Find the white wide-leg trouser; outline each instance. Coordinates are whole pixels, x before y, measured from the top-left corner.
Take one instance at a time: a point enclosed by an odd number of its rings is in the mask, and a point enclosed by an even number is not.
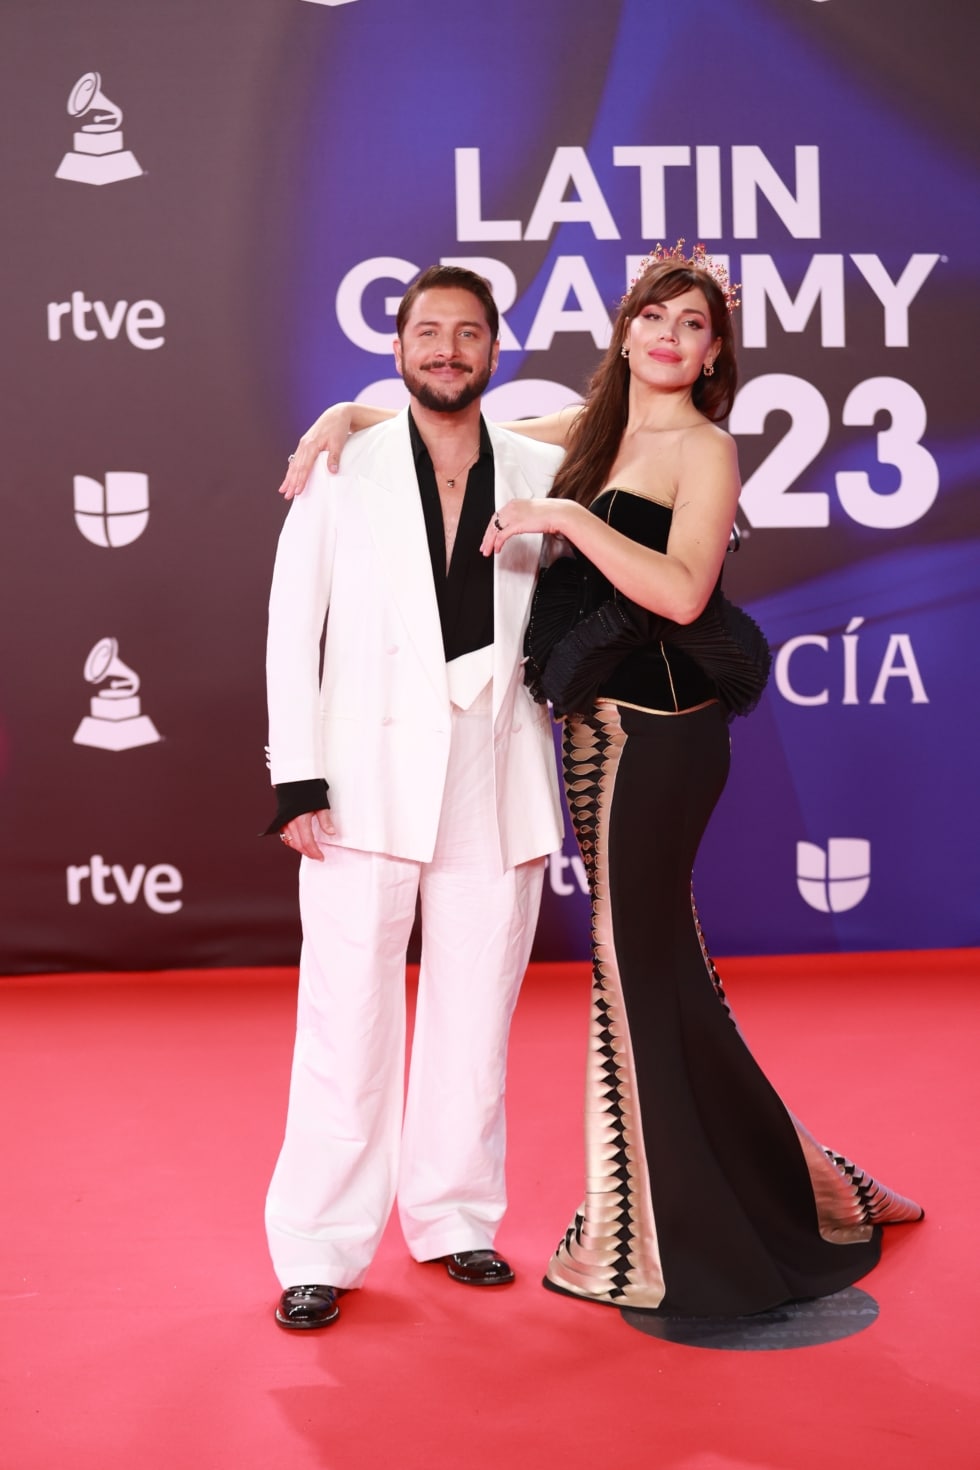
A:
[[[266,1224],[273,1264],[282,1286],[321,1283],[353,1289],[362,1283],[397,1197],[402,1230],[411,1253],[418,1260],[491,1246],[506,1206],[504,1093],[507,1043],[511,1017],[530,952],[541,897],[543,860],[501,872],[496,831],[489,697],[485,693],[469,711],[455,710],[448,778],[433,860],[423,864],[323,843],[324,861],[300,860],[300,904],[303,930],[297,1028],[285,1137],[267,1197]],[[419,892],[421,896],[422,956],[408,1090],[405,1098],[405,958]]]

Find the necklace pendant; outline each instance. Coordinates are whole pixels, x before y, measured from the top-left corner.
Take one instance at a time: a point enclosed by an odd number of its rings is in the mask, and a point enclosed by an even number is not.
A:
[[[454,489],[455,487],[455,478],[446,480],[447,488]]]

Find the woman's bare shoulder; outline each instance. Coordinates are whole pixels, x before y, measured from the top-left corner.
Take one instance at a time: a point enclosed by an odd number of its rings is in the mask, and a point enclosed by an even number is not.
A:
[[[731,434],[717,424],[704,420],[701,424],[692,426],[681,431],[679,436],[678,447],[686,463],[700,464],[711,464],[737,465],[737,446]]]

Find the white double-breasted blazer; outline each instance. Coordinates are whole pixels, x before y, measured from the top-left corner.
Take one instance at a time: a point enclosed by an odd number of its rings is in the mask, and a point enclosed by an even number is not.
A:
[[[451,707],[441,627],[407,418],[405,410],[390,421],[349,438],[338,475],[329,475],[322,455],[303,494],[293,501],[280,535],[270,600],[267,658],[271,778],[274,784],[325,777],[338,845],[426,862],[432,858],[446,779],[451,727]],[[504,869],[559,849],[564,831],[548,708],[533,703],[521,677],[523,641],[540,555],[541,537],[530,535],[511,538],[494,561],[493,752],[500,859]],[[494,456],[495,501],[498,510],[511,499],[546,496],[562,452],[488,424]]]

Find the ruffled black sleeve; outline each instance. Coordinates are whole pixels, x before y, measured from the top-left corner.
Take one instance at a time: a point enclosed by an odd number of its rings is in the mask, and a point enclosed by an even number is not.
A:
[[[578,618],[569,630],[541,650],[542,664],[535,665],[532,692],[536,699],[550,701],[557,716],[586,712],[619,662],[636,647],[664,642],[684,651],[715,684],[717,694],[730,716],[747,714],[755,707],[767,684],[772,656],[765,635],[751,617],[716,588],[703,611],[692,623],[682,625],[653,613],[618,595]]]

